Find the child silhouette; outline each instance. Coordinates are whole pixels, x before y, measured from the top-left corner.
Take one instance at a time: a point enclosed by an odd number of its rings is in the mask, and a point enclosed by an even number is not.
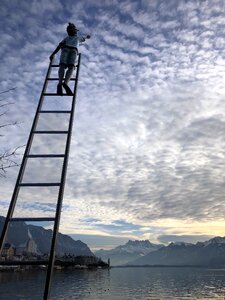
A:
[[[63,93],[62,86],[65,90],[67,95],[73,95],[72,91],[68,85],[68,83],[73,73],[73,71],[75,67],[76,58],[78,54],[78,46],[80,43],[85,41],[85,40],[90,38],[89,34],[85,37],[81,36],[78,36],[78,30],[74,24],[73,23],[69,23],[67,27],[67,31],[68,35],[65,39],[62,40],[50,56],[50,60],[53,60],[55,54],[61,49],[61,53],[59,67],[58,76],[59,74],[59,81],[57,87],[57,94],[59,95],[63,95]],[[66,68],[67,69],[64,82],[63,81],[63,80]]]

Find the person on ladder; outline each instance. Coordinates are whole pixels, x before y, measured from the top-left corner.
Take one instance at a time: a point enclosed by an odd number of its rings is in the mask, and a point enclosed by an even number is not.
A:
[[[63,93],[62,86],[65,90],[67,95],[73,95],[72,91],[68,85],[68,83],[73,73],[73,71],[75,67],[76,58],[78,54],[78,47],[79,43],[81,43],[90,38],[90,34],[85,37],[81,36],[80,38],[77,33],[79,31],[73,23],[69,23],[67,27],[67,31],[68,35],[64,40],[62,40],[53,52],[49,57],[52,62],[53,59],[55,54],[61,49],[61,53],[60,60],[58,75],[59,75],[59,82],[57,86],[57,94],[59,95],[63,95]],[[63,81],[63,80],[66,68],[67,69],[64,82]]]

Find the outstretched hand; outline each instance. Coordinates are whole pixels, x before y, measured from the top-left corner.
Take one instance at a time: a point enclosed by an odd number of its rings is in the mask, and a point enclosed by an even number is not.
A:
[[[52,55],[54,54],[50,55],[49,59],[50,59],[51,62],[54,58],[54,55]]]

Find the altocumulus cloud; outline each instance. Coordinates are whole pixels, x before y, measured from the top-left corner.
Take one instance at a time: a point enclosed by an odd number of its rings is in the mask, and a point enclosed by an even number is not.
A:
[[[192,236],[196,235],[209,236],[220,233],[215,226],[215,232],[209,231],[205,225],[201,231],[185,230],[185,222],[198,222],[198,227],[203,222],[224,221],[224,147],[225,107],[224,98],[225,62],[223,57],[224,41],[224,3],[220,1],[126,1],[98,1],[94,4],[90,1],[50,1],[46,4],[41,1],[16,1],[8,2],[3,0],[0,19],[2,39],[1,90],[17,85],[17,93],[8,97],[16,98],[16,104],[12,107],[10,119],[14,113],[16,118],[23,121],[18,128],[11,128],[2,139],[2,148],[26,143],[27,137],[48,64],[48,56],[60,40],[64,38],[67,21],[74,21],[82,33],[90,33],[93,37],[80,48],[82,55],[82,62],[79,85],[74,133],[72,142],[61,226],[62,231],[69,233],[118,234],[134,237],[155,237],[160,234],[166,240],[165,235],[185,235]],[[10,198],[17,171],[12,169],[2,189],[2,195],[4,199]],[[44,206],[35,199],[33,208],[29,207],[29,214],[43,213],[47,214],[53,200]],[[53,120],[49,123],[43,120],[43,126],[66,126],[66,120]],[[39,167],[31,168],[26,177],[34,176]],[[5,201],[1,205],[2,211],[6,211]],[[59,108],[66,104],[57,100]],[[61,146],[61,141],[55,141],[55,146]],[[37,141],[36,146],[37,152],[41,141]],[[180,231],[175,229],[180,221]],[[46,163],[46,168],[51,169],[50,163]],[[48,145],[45,151],[51,151]]]

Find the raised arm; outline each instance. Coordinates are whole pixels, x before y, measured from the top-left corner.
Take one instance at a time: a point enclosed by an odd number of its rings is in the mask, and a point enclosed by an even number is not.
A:
[[[83,36],[79,38],[79,42],[81,43],[85,42],[86,39],[90,39],[91,36],[89,35],[85,35],[87,36]]]

